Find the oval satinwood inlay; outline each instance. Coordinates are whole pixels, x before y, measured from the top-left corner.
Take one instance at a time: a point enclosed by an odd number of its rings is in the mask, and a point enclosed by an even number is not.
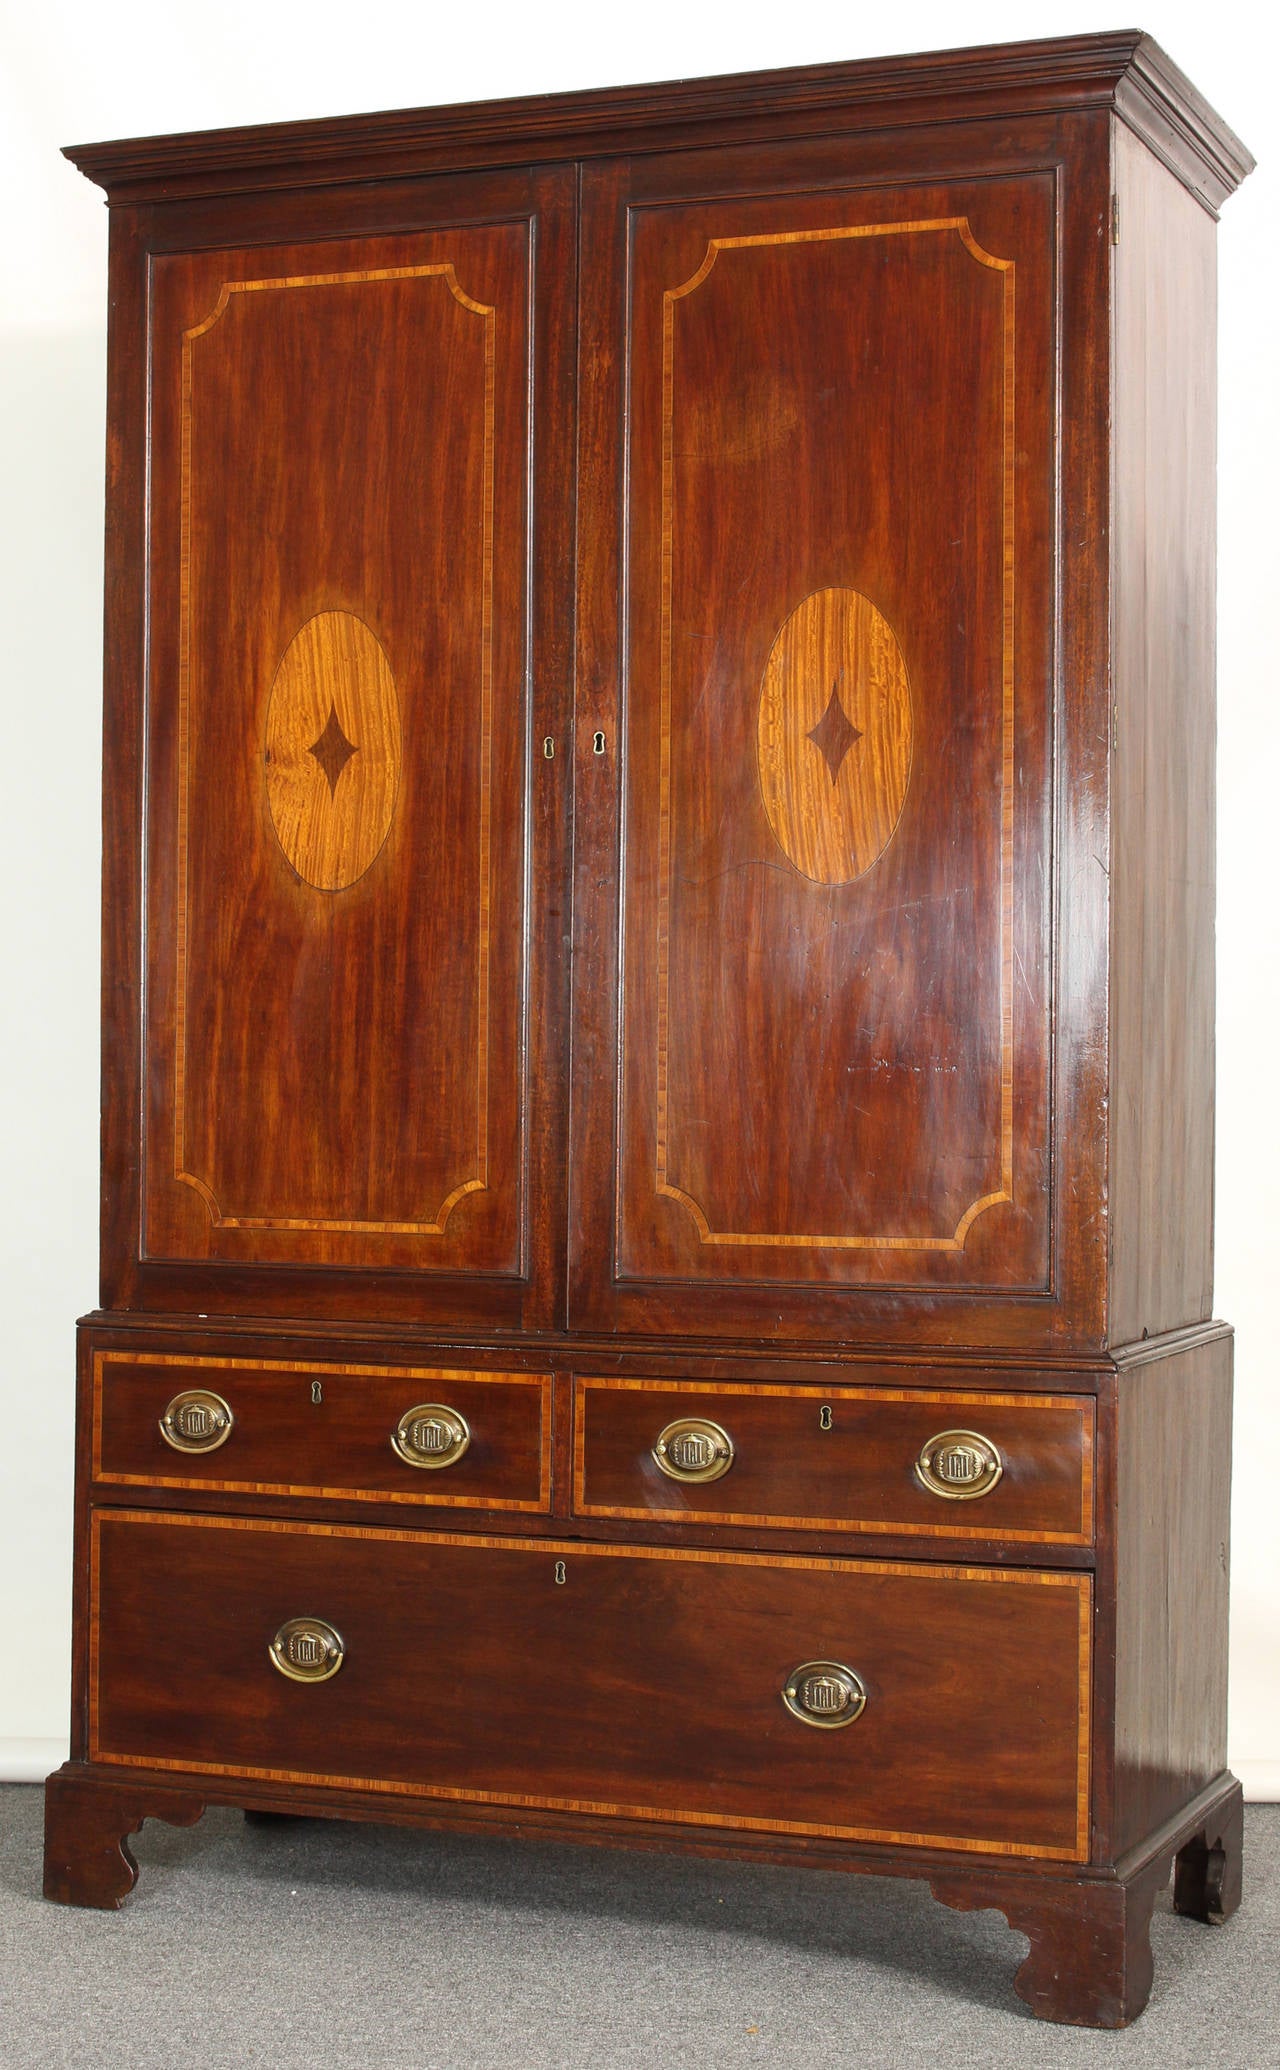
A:
[[[912,747],[912,704],[906,665],[892,626],[866,597],[851,589],[834,588],[811,593],[786,619],[771,650],[761,686],[757,737],[759,779],[770,827],[791,863],[810,880],[828,884],[846,883],[868,871],[889,844],[901,816],[910,774]]]
[[[310,618],[290,641],[277,669],[267,709],[265,759],[267,795],[273,827],[285,855],[302,880],[320,890],[336,891],[355,883],[368,869],[386,841],[395,806],[401,759],[399,708],[393,674],[381,644],[365,622],[347,611],[329,611]]]

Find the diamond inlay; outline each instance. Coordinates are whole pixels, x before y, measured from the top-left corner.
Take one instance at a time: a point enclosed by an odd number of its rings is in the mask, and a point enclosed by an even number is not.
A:
[[[849,751],[864,735],[850,721],[839,699],[839,678],[833,685],[829,702],[821,720],[806,735],[822,755],[828,768],[833,786],[837,782],[840,769]]]
[[[336,713],[336,706],[331,702],[330,713],[324,729],[307,751],[319,764],[326,778],[332,796],[336,790],[337,783],[350,758],[359,750],[346,736]]]

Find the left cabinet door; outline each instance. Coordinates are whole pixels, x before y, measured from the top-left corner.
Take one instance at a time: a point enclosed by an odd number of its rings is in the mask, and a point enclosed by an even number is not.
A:
[[[441,179],[140,214],[117,234],[112,439],[114,548],[109,605],[105,1303],[529,1324],[554,1320],[559,1258],[561,897],[566,849],[560,761],[543,756],[542,738],[560,734],[571,589],[568,457],[572,441],[573,197],[567,172]]]

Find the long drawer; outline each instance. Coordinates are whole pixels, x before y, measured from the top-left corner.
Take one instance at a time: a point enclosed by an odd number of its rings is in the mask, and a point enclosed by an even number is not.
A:
[[[818,1388],[722,1383],[712,1385],[578,1376],[575,1385],[575,1510],[587,1517],[663,1519],[774,1528],[844,1530],[1045,1545],[1088,1546],[1093,1536],[1094,1399],[1089,1396],[859,1387]]]
[[[97,1351],[93,1368],[93,1478],[96,1485],[312,1496],[459,1508],[544,1512],[550,1508],[551,1384],[549,1376],[425,1367],[404,1368]]]
[[[93,1761],[689,1823],[1076,1860],[1087,1851],[1091,1578],[1081,1575],[425,1534],[105,1509],[92,1516],[90,1751]]]

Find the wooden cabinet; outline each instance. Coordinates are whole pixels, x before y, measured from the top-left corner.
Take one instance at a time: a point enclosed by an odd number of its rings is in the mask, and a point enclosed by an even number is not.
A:
[[[1221,1919],[1239,1898],[1240,1792],[1223,1765],[1231,1339],[1211,1303],[1214,215],[1252,161],[1150,39],[1123,34],[652,88],[85,147],[69,154],[111,197],[102,1308],[82,1323],[73,1761],[49,1782],[47,1890],[74,1903],[118,1904],[134,1877],[123,1835],[214,1803],[600,1839],[928,1877],[945,1903],[999,1906],[1032,1943],[1018,1989],[1046,2017],[1119,2026],[1146,2001],[1150,1906],[1176,1858],[1179,1908]],[[174,1628],[175,1599],[204,1606],[199,1639]]]

